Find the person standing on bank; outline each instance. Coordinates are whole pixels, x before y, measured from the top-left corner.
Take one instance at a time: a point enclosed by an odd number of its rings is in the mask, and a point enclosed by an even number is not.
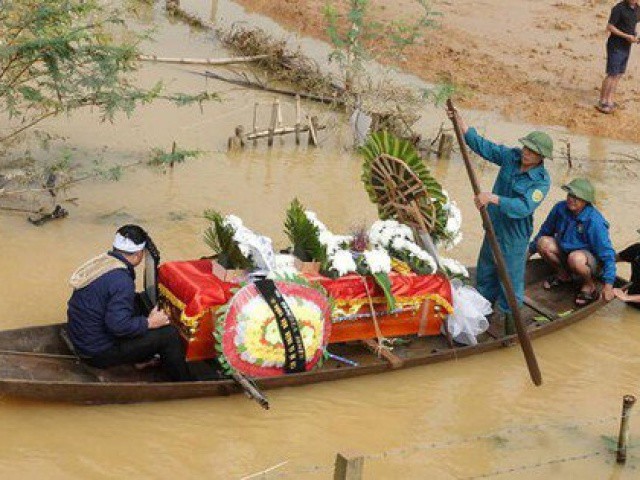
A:
[[[579,306],[583,306],[599,298],[596,281],[601,279],[604,283],[601,295],[606,302],[612,300],[614,295],[613,286],[616,277],[615,254],[609,235],[609,224],[593,204],[595,200],[595,190],[589,180],[582,178],[577,178],[562,187],[567,193],[567,198],[554,206],[530,245],[530,253],[538,252],[545,261],[554,269],[555,273],[544,281],[543,287],[548,290],[552,289],[564,283],[571,283],[573,274],[581,281],[581,287],[575,298],[575,303]]]
[[[95,257],[84,264],[72,275],[70,283],[74,290],[68,303],[68,333],[73,346],[85,362],[99,369],[117,365],[146,362],[158,354],[163,369],[172,381],[192,380],[185,359],[185,350],[178,332],[170,323],[168,316],[156,306],[146,317],[136,310],[135,269],[142,261],[148,236],[142,228],[136,225],[126,225],[117,230],[112,250]]]
[[[618,84],[626,69],[632,44],[637,43],[639,38],[636,32],[636,26],[640,19],[640,7],[637,0],[623,0],[612,8],[607,27],[609,34],[606,47],[607,53],[606,76],[602,84],[599,103],[596,107],[602,113],[612,113],[616,107],[614,99]]]
[[[617,254],[616,261],[631,263],[631,284],[626,291],[619,288],[613,290],[616,297],[631,306],[640,309],[640,241],[630,246]],[[640,230],[636,231],[640,234]]]
[[[477,154],[500,167],[492,192],[482,192],[473,199],[478,209],[487,208],[492,223],[507,266],[508,273],[513,284],[518,304],[522,304],[524,296],[525,265],[529,240],[533,231],[533,214],[548,193],[550,186],[550,177],[543,163],[544,158],[552,158],[553,142],[550,136],[543,132],[535,131],[520,139],[523,148],[498,145],[480,136],[474,127],[469,128],[457,112],[447,111],[450,117],[456,115],[467,145]],[[485,237],[480,252],[477,264],[477,290],[492,303],[497,302],[498,306],[505,314],[505,332],[510,335],[515,331],[514,320],[508,305],[504,289],[501,285],[489,241]]]

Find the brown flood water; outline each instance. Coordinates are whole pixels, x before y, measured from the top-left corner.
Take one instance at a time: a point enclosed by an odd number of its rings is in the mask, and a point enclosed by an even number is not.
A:
[[[365,478],[519,478],[638,479],[638,450],[631,449],[627,466],[619,469],[601,437],[616,434],[622,394],[637,394],[640,371],[640,314],[615,301],[593,317],[534,343],[545,384],[537,389],[530,381],[518,347],[458,361],[375,376],[269,392],[272,408],[267,413],[241,396],[125,406],[83,407],[0,398],[0,479],[206,478],[239,478],[287,461],[264,478],[331,478],[336,451],[358,451],[365,455]],[[225,154],[226,140],[236,124],[250,125],[254,102],[270,102],[273,97],[209,82],[209,89],[227,92],[223,104],[205,106],[203,115],[197,108],[176,109],[159,104],[141,109],[132,119],[105,126],[89,113],[50,123],[47,130],[65,135],[77,162],[101,158],[108,162],[131,163],[158,145],[168,150],[173,139],[185,148],[207,151],[203,156],[164,174],[144,169],[129,171],[118,183],[96,182],[83,184],[72,191],[80,200],[68,219],[34,229],[19,215],[0,216],[0,329],[59,322],[64,319],[68,275],[85,259],[107,248],[115,227],[127,221],[139,222],[151,232],[165,260],[194,258],[208,253],[200,235],[206,224],[199,216],[206,207],[240,215],[248,225],[284,244],[282,229],[284,209],[296,195],[336,232],[373,220],[376,214],[360,183],[360,160],[344,148],[350,136],[333,128],[322,134],[323,144],[318,150],[295,146],[289,138],[267,151],[263,143],[238,155]],[[576,175],[590,175],[601,193],[599,206],[612,223],[611,232],[617,249],[634,240],[640,201],[637,165],[624,166],[583,161],[571,171],[559,160],[549,164],[554,186],[536,218],[537,225],[563,193],[559,185]],[[474,264],[482,232],[461,161],[456,157],[450,162],[432,162],[432,170],[463,209],[465,240],[450,254],[468,264]],[[169,25],[158,16],[161,40],[148,48],[152,54],[195,56],[222,56],[220,48],[180,25]],[[206,84],[187,67],[147,66],[140,77],[146,83],[162,77],[176,90],[197,91]],[[468,112],[467,119],[501,142],[513,143],[531,127],[509,124],[480,112]],[[614,152],[637,150],[637,146],[616,144],[602,139],[571,138],[574,154],[604,159]],[[432,133],[445,118],[440,111],[427,110],[424,130]],[[496,169],[480,164],[481,183],[489,189]],[[337,119],[313,105],[305,105],[333,125]],[[640,435],[639,424],[632,419],[631,438]],[[286,119],[292,109],[289,99],[282,99]],[[560,130],[552,132],[557,140],[569,136]]]

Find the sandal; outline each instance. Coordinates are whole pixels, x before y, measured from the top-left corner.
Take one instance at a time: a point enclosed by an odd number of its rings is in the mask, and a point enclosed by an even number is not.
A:
[[[562,285],[568,284],[573,281],[570,279],[563,279],[557,274],[553,274],[545,279],[542,287],[546,290],[551,290]]]
[[[581,306],[585,306],[593,302],[598,299],[598,294],[597,290],[589,292],[585,291],[581,291],[576,295],[575,300],[576,305]]]
[[[605,114],[609,114],[613,113],[614,109],[614,105],[604,104],[599,104],[594,107],[598,110],[598,111]]]

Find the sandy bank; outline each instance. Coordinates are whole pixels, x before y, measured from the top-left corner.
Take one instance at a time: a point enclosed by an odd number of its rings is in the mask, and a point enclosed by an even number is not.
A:
[[[404,58],[390,60],[398,66],[430,82],[448,78],[470,90],[473,94],[462,102],[462,106],[499,111],[513,121],[520,120],[537,124],[562,125],[577,133],[604,136],[640,143],[640,47],[634,48],[626,75],[621,83],[617,100],[621,107],[612,115],[602,115],[594,109],[604,72],[605,58],[606,24],[610,8],[617,2],[600,0],[541,0],[516,2],[503,0],[433,0],[433,9],[441,13],[439,28],[430,31],[424,44],[413,46]],[[238,0],[247,10],[267,15],[299,34],[327,40],[321,9],[325,3],[314,0]],[[372,10],[377,19],[406,18],[419,10],[412,0],[398,0],[391,5],[383,0],[372,0]]]

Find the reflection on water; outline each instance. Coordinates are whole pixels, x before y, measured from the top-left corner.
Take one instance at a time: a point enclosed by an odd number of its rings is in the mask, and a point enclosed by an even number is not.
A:
[[[622,394],[636,393],[640,365],[640,316],[617,302],[582,323],[534,342],[545,384],[538,389],[530,383],[520,351],[515,348],[468,359],[370,377],[270,392],[272,411],[265,412],[241,396],[126,406],[80,407],[0,399],[0,477],[5,478],[225,478],[237,478],[288,461],[275,472],[294,478],[329,478],[336,451],[358,451],[368,455],[364,478],[461,478],[522,467],[495,478],[636,478],[638,462],[633,448],[626,469],[616,467],[600,436],[615,435]],[[184,148],[205,150],[207,154],[165,173],[142,169],[127,173],[121,181],[85,183],[72,191],[80,200],[68,219],[34,229],[20,215],[0,216],[0,281],[1,329],[62,321],[69,292],[66,279],[81,261],[107,248],[115,227],[126,222],[140,222],[151,232],[165,260],[192,258],[209,253],[200,237],[205,225],[200,213],[208,207],[241,216],[250,227],[284,244],[282,229],[285,208],[295,195],[337,233],[375,219],[375,212],[361,185],[359,159],[344,150],[346,134],[326,131],[322,148],[296,147],[292,138],[270,151],[263,144],[231,156],[222,152],[236,124],[250,124],[254,102],[270,102],[273,97],[253,92],[240,92],[210,81],[208,88],[228,91],[221,105],[181,109],[158,105],[143,108],[134,118],[111,125],[100,124],[88,113],[48,124],[49,130],[69,136],[68,142],[89,158],[103,151],[107,161],[118,162],[142,157],[154,146],[168,147],[174,139]],[[639,199],[636,179],[617,170],[600,168],[595,182],[599,191],[616,191],[601,204],[617,248],[634,240]],[[482,234],[463,166],[458,157],[449,162],[433,161],[430,166],[463,210],[465,241],[450,254],[468,264],[474,264]],[[167,77],[183,90],[201,88],[205,80],[174,66],[150,65],[142,73],[143,82]],[[468,113],[470,123],[490,122],[485,132],[492,137],[513,145],[530,127],[506,124],[478,112]],[[561,161],[549,163],[554,187],[536,216],[536,225],[564,194],[559,185],[573,175]],[[178,25],[166,29],[163,37],[177,39],[154,46],[159,50],[182,49],[192,33]],[[196,37],[189,56],[216,56],[211,46]],[[433,132],[444,118],[441,112],[429,111],[423,129]],[[479,176],[485,189],[492,184],[496,169],[486,166]],[[587,139],[575,139],[577,149],[596,148]],[[605,157],[610,145],[604,141],[597,147]],[[329,114],[318,107],[306,105],[327,119]],[[631,438],[638,433],[637,425],[632,421]]]

